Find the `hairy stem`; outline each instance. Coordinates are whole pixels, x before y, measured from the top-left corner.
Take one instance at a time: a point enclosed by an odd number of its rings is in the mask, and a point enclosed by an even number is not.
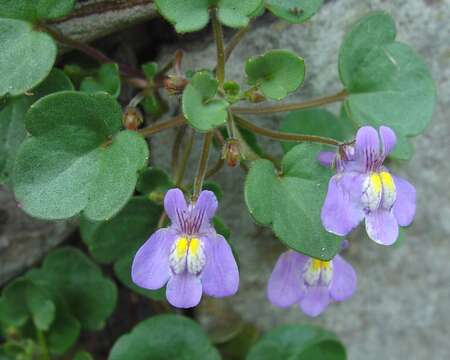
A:
[[[152,125],[142,129],[138,130],[139,133],[145,137],[149,137],[157,133],[165,130],[183,125],[185,122],[184,116],[183,115],[179,115],[177,116],[165,121],[156,123]]]
[[[204,136],[203,146],[197,174],[194,182],[193,201],[196,201],[199,195],[203,185],[203,181],[205,177],[206,169],[209,155],[209,151],[212,140],[212,136],[213,136],[212,132],[207,132]]]
[[[41,28],[50,35],[59,43],[61,44],[80,51],[102,64],[109,63],[114,63],[115,61],[104,54],[98,50],[86,44],[65,36],[64,34],[57,30],[44,24],[40,24],[39,27]],[[135,77],[140,78],[144,76],[143,72],[137,69],[125,64],[119,64],[119,68],[122,75],[130,77]]]
[[[268,106],[256,107],[233,107],[232,110],[234,113],[243,114],[269,114],[281,112],[286,112],[303,109],[317,107],[331,103],[342,101],[347,97],[347,93],[345,89],[336,94],[299,103],[285,104],[272,105]]]
[[[340,142],[334,139],[325,137],[310,135],[296,134],[292,133],[288,133],[262,128],[248,121],[238,117],[235,117],[235,122],[239,124],[242,127],[262,136],[278,140],[286,141],[299,142],[309,142],[318,143],[335,146],[339,146]]]
[[[214,7],[211,11],[211,18],[214,35],[216,45],[217,53],[217,57],[216,76],[218,80],[219,84],[219,88],[223,87],[225,76],[225,58],[224,43],[223,36],[222,27],[217,17],[217,13]]]

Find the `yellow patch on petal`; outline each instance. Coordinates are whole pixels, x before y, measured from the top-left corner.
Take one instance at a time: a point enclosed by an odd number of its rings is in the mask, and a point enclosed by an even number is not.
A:
[[[372,189],[374,190],[376,194],[380,194],[382,190],[382,183],[381,174],[376,173],[372,173],[370,176],[370,181]]]
[[[197,256],[198,253],[201,249],[201,243],[199,239],[197,238],[192,238],[190,242],[189,249],[189,251],[190,255],[195,256]]]
[[[175,248],[176,256],[177,258],[181,258],[185,256],[188,249],[188,240],[186,237],[182,237],[178,239],[176,243],[176,250]]]
[[[388,190],[392,192],[395,191],[395,185],[392,177],[390,173],[386,172],[382,172],[378,175],[381,179],[384,188],[385,186]]]
[[[330,266],[330,261],[324,261],[316,259],[312,259],[311,266],[313,271],[318,271],[322,269],[328,269]]]

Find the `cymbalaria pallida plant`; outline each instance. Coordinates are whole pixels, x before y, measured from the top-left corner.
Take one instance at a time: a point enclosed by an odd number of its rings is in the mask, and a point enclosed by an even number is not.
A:
[[[266,359],[306,358],[323,350],[332,351],[333,359],[346,359],[346,349],[333,333],[308,325],[293,325],[271,330],[260,339],[249,318],[241,321],[240,327],[216,347],[195,320],[200,304],[213,319],[215,306],[230,301],[208,297],[244,299],[246,290],[238,276],[262,267],[239,263],[239,249],[222,215],[221,199],[228,196],[213,179],[221,171],[246,172],[245,184],[232,183],[245,189],[242,201],[257,224],[268,227],[285,248],[267,281],[266,293],[269,303],[282,308],[297,306],[308,317],[325,316],[328,305],[357,296],[357,271],[346,259],[346,248],[359,239],[353,232],[363,220],[368,238],[381,245],[395,245],[401,230],[413,222],[416,211],[416,188],[397,174],[398,160],[412,160],[410,138],[423,132],[431,119],[435,97],[434,83],[424,62],[409,45],[396,41],[395,20],[382,10],[367,14],[350,27],[341,44],[337,66],[343,87],[338,92],[302,102],[289,101],[289,95],[300,90],[311,65],[289,49],[275,49],[250,57],[241,68],[246,80],[242,84],[225,72],[225,63],[259,16],[273,16],[295,25],[312,20],[324,1],[282,0],[154,0],[155,10],[181,34],[204,29],[210,22],[215,44],[214,68],[186,68],[181,49],[166,64],[142,63],[139,68],[116,62],[95,48],[67,37],[53,25],[71,15],[76,0],[0,1],[0,182],[11,188],[21,209],[35,218],[51,220],[78,218],[84,247],[63,247],[48,254],[42,264],[9,283],[0,296],[1,359],[48,359],[75,354],[77,360],[93,358],[77,343],[81,331],[103,330],[119,299],[130,299],[134,314],[149,316],[109,348],[109,360],[177,358],[215,360],[244,343],[240,359]],[[58,45],[74,48],[99,64],[86,70],[83,64],[57,62]],[[164,131],[171,131],[173,148],[156,151],[147,140]],[[192,178],[187,173],[197,138],[202,138],[199,159]],[[263,117],[287,112],[278,129],[263,127]],[[149,160],[163,152],[173,154],[171,163],[159,169]],[[261,136],[280,143],[280,152],[270,153],[258,141]],[[339,116],[323,108],[330,103],[342,103]],[[233,28],[234,34],[225,42],[222,26]],[[290,347],[284,338],[300,339]],[[331,306],[348,306],[351,301]],[[247,228],[235,232],[250,233]]]

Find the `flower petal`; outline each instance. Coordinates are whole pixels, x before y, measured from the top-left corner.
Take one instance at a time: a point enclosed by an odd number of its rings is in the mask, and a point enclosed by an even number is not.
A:
[[[206,264],[201,274],[201,279],[204,291],[207,295],[215,297],[221,297],[233,295],[237,292],[239,285],[239,271],[231,249],[229,245],[223,236],[215,234],[202,239],[205,247]]]
[[[397,240],[398,236],[398,224],[392,210],[391,211],[384,209],[379,209],[366,215],[366,219],[365,223],[368,236],[374,241],[379,244],[384,245],[391,245]]]
[[[181,227],[181,219],[179,218],[179,214],[187,213],[187,204],[183,193],[179,188],[169,189],[166,194],[164,200],[164,205],[165,211],[171,221],[172,224],[179,228]]]
[[[357,280],[356,273],[351,264],[344,260],[340,255],[336,255],[332,260],[333,264],[333,275],[330,287],[330,294],[332,298],[336,301],[344,301],[352,296],[356,289]]]
[[[194,307],[198,305],[201,299],[202,293],[202,285],[200,280],[198,276],[186,272],[181,274],[173,275],[170,278],[167,284],[166,291],[166,296],[169,303],[175,307],[180,308],[189,308]]]
[[[267,295],[270,302],[274,305],[280,307],[287,307],[299,302],[302,295],[300,288],[303,281],[302,276],[302,272],[308,259],[306,256],[293,251],[286,251],[278,259],[273,271],[269,279],[267,291]]]
[[[394,214],[400,226],[409,226],[412,222],[415,215],[416,207],[416,191],[413,185],[407,181],[397,176],[393,176],[394,181],[396,189],[396,200],[393,207]]]
[[[164,286],[168,280],[170,275],[169,259],[170,249],[176,238],[176,234],[165,228],[157,231],[143,244],[137,252],[133,260],[132,267],[132,279],[135,284],[143,288],[150,289],[158,289]]]
[[[356,227],[363,218],[364,214],[362,209],[356,201],[355,196],[348,190],[356,191],[361,188],[360,180],[355,178],[353,185],[356,189],[350,189],[352,185],[348,183],[352,181],[349,176],[344,175],[344,177],[333,176],[329,182],[327,195],[321,211],[321,217],[322,223],[327,231],[342,236],[347,235],[352,229]]]
[[[386,156],[395,148],[396,142],[396,135],[394,131],[389,127],[383,126],[381,126],[379,130],[382,146],[383,151],[383,155]]]
[[[201,221],[199,229],[200,232],[204,232],[212,226],[210,224],[211,220],[214,216],[218,206],[218,202],[215,194],[211,191],[204,190],[200,194],[196,202],[194,207],[192,216],[194,217],[200,216]]]
[[[358,161],[362,166],[365,171],[374,169],[379,159],[380,152],[379,137],[377,131],[372,127],[368,126],[364,126],[359,129],[356,136],[355,150]]]
[[[330,298],[329,289],[324,286],[314,287],[308,288],[304,296],[300,302],[300,307],[303,312],[307,315],[311,317],[315,317],[319,315],[326,309],[330,302]]]
[[[325,152],[320,152],[317,157],[317,159],[320,163],[322,165],[326,167],[331,167],[333,164],[336,154],[335,152],[323,151]]]

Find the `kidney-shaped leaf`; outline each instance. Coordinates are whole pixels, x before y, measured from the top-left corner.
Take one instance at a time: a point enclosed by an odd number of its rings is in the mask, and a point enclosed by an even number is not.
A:
[[[146,142],[138,133],[130,131],[119,131],[121,124],[121,107],[111,96],[102,93],[90,94],[71,92],[60,92],[41,99],[32,106],[27,114],[26,126],[32,136],[23,143],[18,152],[13,182],[16,196],[25,211],[36,217],[51,219],[68,218],[82,211],[88,217],[94,220],[108,219],[120,210],[126,203],[134,191],[139,171],[146,163],[148,156],[148,148]]]
[[[331,173],[317,162],[316,157],[321,148],[318,144],[300,144],[288,152],[283,159],[281,175],[277,174],[272,163],[267,160],[259,160],[254,162],[247,176],[245,184],[245,200],[250,213],[257,222],[263,225],[271,225],[278,238],[287,246],[309,256],[325,260],[331,259],[340,249],[340,238],[325,231],[321,223],[320,214],[321,208],[324,201],[327,188],[327,183]]]
[[[207,71],[202,71],[195,74],[190,83],[184,90],[182,100],[182,107],[184,115],[191,126],[199,131],[206,132],[226,122],[228,102],[222,99],[214,99],[218,86],[218,82]]]
[[[198,324],[188,318],[176,315],[158,315],[140,323],[128,334],[121,336],[114,345],[109,356],[108,360],[161,360],[172,359],[195,360],[219,360],[220,356]]]
[[[303,59],[290,51],[282,50],[272,50],[260,56],[253,57],[247,60],[245,68],[249,84],[254,85],[259,87],[265,96],[272,99],[279,100],[285,97],[290,93],[296,90],[303,82],[305,75],[305,67]]]
[[[114,283],[102,275],[100,268],[78,249],[68,247],[55,250],[46,257],[41,268],[30,271],[27,275],[36,283],[54,289],[60,294],[68,305],[70,311],[80,322],[83,328],[90,330],[100,330],[104,325],[106,320],[111,314],[114,309],[117,298],[117,290]]]
[[[323,0],[266,0],[266,6],[268,10],[278,17],[289,22],[298,24],[304,22],[314,15],[319,9],[323,5]]]
[[[37,85],[48,76],[51,70],[55,60],[57,52],[57,46],[51,37],[47,34],[34,30],[33,25],[24,21],[12,19],[0,18],[0,97],[6,94],[15,95],[19,95],[31,89]]]
[[[80,85],[80,90],[86,92],[90,93],[99,92],[103,91],[108,93],[116,98],[119,96],[121,88],[121,84],[118,65],[115,63],[102,64],[95,74],[85,78]]]
[[[339,59],[339,68],[341,79],[349,94],[345,102],[345,108],[349,117],[361,126],[368,124],[374,126],[386,125],[392,127],[396,132],[399,140],[393,155],[402,158],[411,153],[405,138],[419,134],[424,130],[431,118],[435,100],[435,87],[427,66],[415,51],[405,44],[395,41],[396,31],[394,21],[386,12],[375,12],[366,16],[353,26],[345,38],[340,50]]]
[[[252,348],[247,356],[247,360],[280,360],[291,359],[342,360],[346,360],[346,351],[344,346],[335,335],[327,331],[317,327],[309,325],[285,325],[274,329],[265,334]]]
[[[261,5],[263,0],[248,0],[244,1],[238,0],[186,0],[182,1],[176,0],[155,0],[156,5],[159,12],[163,16],[174,25],[177,32],[181,33],[199,30],[206,26],[209,20],[209,9],[212,5],[217,7],[219,20],[224,24],[231,27],[243,27],[247,25],[250,17],[254,15]]]
[[[8,99],[6,104],[0,111],[0,183],[7,182],[12,174],[13,167],[18,149],[20,145],[25,139],[27,134],[25,126],[25,115],[31,105],[40,98],[54,92],[66,90],[73,90],[73,85],[63,71],[57,69],[53,69],[47,78],[37,87],[33,91],[33,95],[23,95]]]

